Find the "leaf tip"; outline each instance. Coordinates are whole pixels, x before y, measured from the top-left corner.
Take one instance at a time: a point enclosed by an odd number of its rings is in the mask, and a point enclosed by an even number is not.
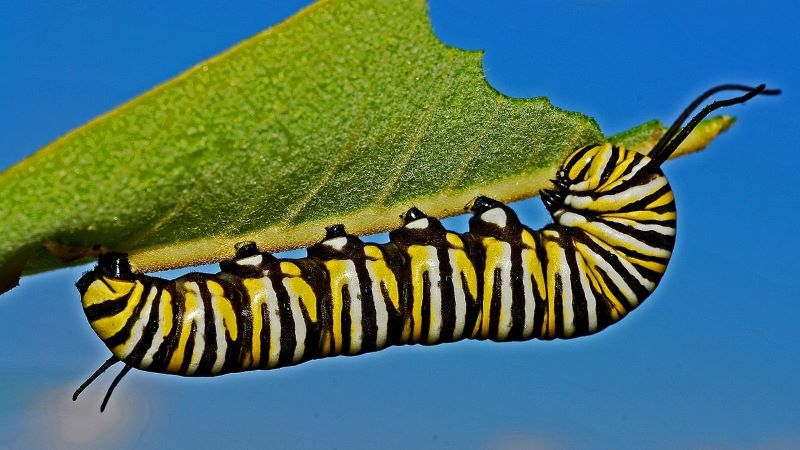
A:
[[[34,253],[34,249],[29,247],[20,251],[13,255],[7,260],[0,265],[0,295],[14,288],[19,285],[20,278],[27,263]]]
[[[719,135],[729,129],[735,123],[736,119],[730,116],[723,115],[710,118],[703,121],[692,131],[684,142],[682,142],[672,157],[680,156],[699,151],[703,149],[714,139]]]

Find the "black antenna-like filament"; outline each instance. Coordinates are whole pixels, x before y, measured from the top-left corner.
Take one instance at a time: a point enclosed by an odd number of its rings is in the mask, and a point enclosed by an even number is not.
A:
[[[101,405],[100,410],[101,413],[104,412],[106,406],[114,390],[121,380],[133,367],[127,364],[114,379],[109,387]]]
[[[114,356],[112,356],[106,361],[85,381],[81,385],[74,393],[72,398],[75,402],[80,394],[93,382],[102,374],[112,366],[121,361]],[[126,365],[114,379],[108,389],[100,408],[100,412],[104,412],[106,406],[114,390],[124,376],[131,370],[132,366]]]
[[[650,158],[660,165],[670,156],[700,122],[710,113],[720,108],[742,103],[758,95],[778,95],[782,91],[775,89],[766,89],[765,84],[753,87],[735,84],[727,84],[714,87],[703,93],[688,106],[665,133],[649,153]],[[681,125],[698,106],[709,97],[719,92],[732,90],[744,91],[748,93],[741,96],[726,100],[716,101],[708,105],[692,118],[686,126],[681,130]]]
[[[103,373],[108,369],[119,361],[115,356],[112,356],[99,367],[88,379],[83,382],[80,386],[74,393],[72,399],[74,401],[76,401],[79,395],[94,381]]]

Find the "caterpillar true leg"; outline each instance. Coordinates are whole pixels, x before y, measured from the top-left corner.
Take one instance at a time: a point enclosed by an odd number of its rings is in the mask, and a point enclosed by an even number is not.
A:
[[[363,354],[394,345],[420,344],[429,345],[472,339],[501,341],[570,338],[593,334],[624,318],[655,290],[669,262],[676,235],[676,211],[672,190],[660,167],[697,124],[714,109],[742,102],[758,94],[778,94],[761,86],[722,85],[705,92],[684,111],[647,156],[608,144],[590,145],[576,150],[565,159],[548,189],[540,195],[554,222],[536,231],[524,225],[508,205],[480,195],[466,207],[474,215],[465,234],[445,230],[440,221],[412,207],[402,217],[402,226],[390,232],[387,244],[365,243],[338,224],[326,227],[324,239],[307,249],[307,258],[280,259],[259,250],[254,242],[237,243],[235,258],[221,262],[218,275],[191,273],[170,281],[131,272],[126,255],[107,253],[77,283],[87,320],[114,355],[76,391],[74,398],[109,366],[120,360],[126,365],[112,383],[100,409],[104,409],[115,387],[131,368],[187,376],[214,376],[232,372],[283,367],[327,356]],[[746,94],[706,106],[681,129],[681,125],[709,95],[728,90],[744,90]]]

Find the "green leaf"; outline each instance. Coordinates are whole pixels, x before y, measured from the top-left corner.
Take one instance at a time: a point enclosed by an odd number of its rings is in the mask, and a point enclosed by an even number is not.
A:
[[[513,99],[488,86],[481,67],[482,52],[467,52],[444,45],[432,34],[425,0],[330,0],[318,2],[280,25],[267,30],[70,133],[0,175],[0,281],[9,289],[22,271],[32,273],[57,268],[107,249],[130,253],[135,269],[151,271],[215,261],[232,256],[234,242],[254,240],[262,250],[277,251],[308,245],[322,238],[324,225],[343,222],[350,232],[362,235],[396,228],[399,214],[413,204],[439,218],[462,213],[464,204],[480,193],[508,202],[537,194],[562,160],[574,147],[606,140],[591,117],[554,108],[546,98]],[[664,128],[653,121],[610,139],[646,151]],[[693,134],[703,146],[721,130],[712,119]]]

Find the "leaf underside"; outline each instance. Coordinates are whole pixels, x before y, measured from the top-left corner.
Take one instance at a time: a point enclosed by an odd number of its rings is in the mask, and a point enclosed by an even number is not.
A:
[[[232,256],[234,242],[255,241],[262,250],[277,251],[306,246],[322,238],[324,226],[342,222],[351,233],[363,235],[397,228],[400,214],[413,204],[437,218],[460,214],[468,201],[481,193],[506,202],[532,196],[545,187],[563,158],[577,146],[609,141],[646,153],[665,130],[656,120],[615,136],[605,137],[591,117],[554,108],[546,98],[512,99],[488,86],[481,67],[482,52],[470,52],[446,46],[431,31],[425,0],[327,0],[314,4],[278,26],[268,29],[55,141],[0,176],[0,290],[15,285],[21,272],[34,273],[84,261],[104,250],[127,252],[136,270],[153,271],[217,261]],[[705,121],[682,146],[681,153],[700,149],[733,122],[726,116]]]

